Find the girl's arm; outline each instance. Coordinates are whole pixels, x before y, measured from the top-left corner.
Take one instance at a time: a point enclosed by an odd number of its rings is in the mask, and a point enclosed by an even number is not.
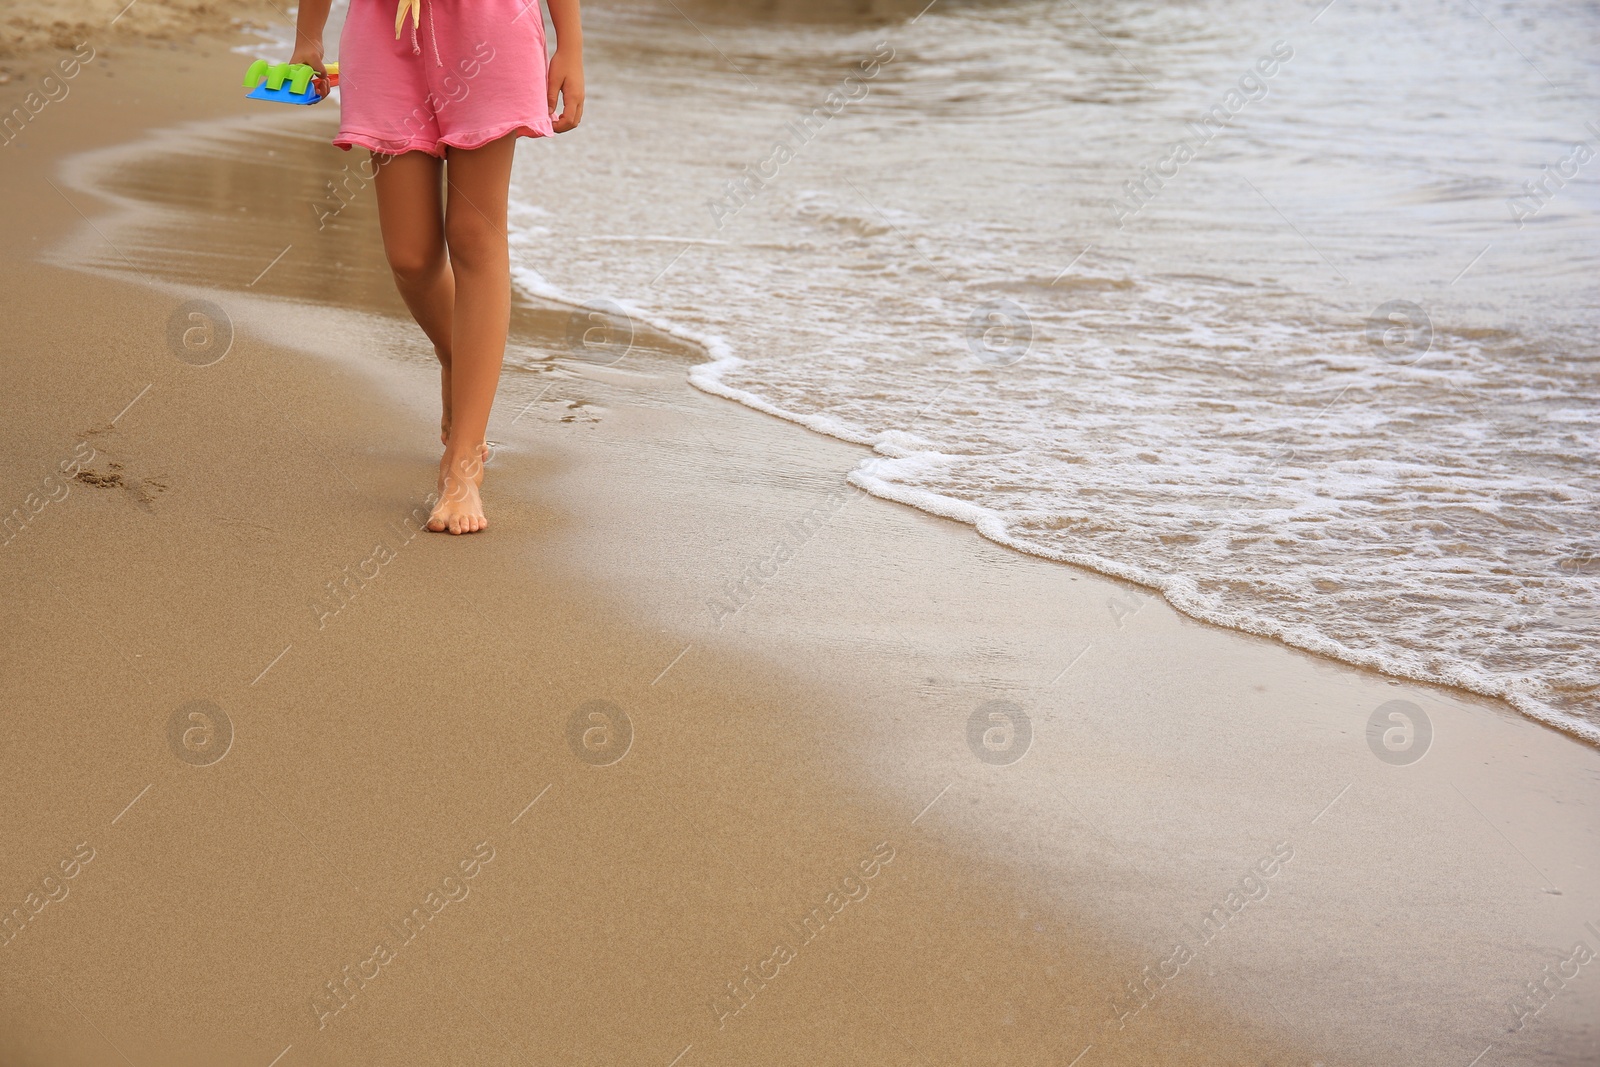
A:
[[[290,62],[310,65],[321,75],[325,74],[323,36],[332,0],[300,0],[297,18],[296,44]]]
[[[561,133],[573,129],[581,120],[584,101],[583,44],[578,0],[547,0],[550,15],[556,34],[557,48],[549,63],[548,92],[548,105],[554,124],[554,132]],[[555,111],[558,93],[562,97],[563,108],[558,118]],[[315,0],[322,4],[325,18],[327,0]],[[302,20],[307,4],[303,0],[301,11]]]

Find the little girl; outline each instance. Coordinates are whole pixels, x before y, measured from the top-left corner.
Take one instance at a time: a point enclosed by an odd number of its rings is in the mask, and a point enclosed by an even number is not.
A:
[[[479,491],[487,457],[486,432],[509,328],[510,284],[506,227],[509,181],[516,138],[547,136],[573,129],[581,120],[584,96],[579,0],[547,0],[558,46],[548,63],[540,0],[351,0],[340,40],[341,124],[333,143],[346,150],[358,145],[371,151],[383,244],[399,293],[434,347],[441,365],[443,454],[429,530],[463,534],[487,528]],[[323,75],[323,35],[331,0],[300,0],[293,62],[307,64]]]

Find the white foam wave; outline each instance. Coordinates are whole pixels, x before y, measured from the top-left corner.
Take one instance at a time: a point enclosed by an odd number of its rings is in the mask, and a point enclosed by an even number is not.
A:
[[[1147,77],[1079,42],[1094,40],[1071,5],[1020,4],[1000,14],[951,8],[890,32],[897,57],[860,100],[728,216],[727,185],[819,91],[812,72],[872,48],[883,33],[809,26],[724,28],[728,54],[773,57],[759,99],[740,95],[721,58],[674,20],[597,22],[596,42],[615,34],[630,60],[607,89],[621,105],[579,141],[552,140],[518,157],[518,202],[531,206],[559,187],[560,207],[518,217],[519,281],[537,295],[578,303],[607,298],[654,327],[703,345],[710,359],[688,372],[693,386],[874,451],[847,477],[868,492],[963,522],[1000,544],[1154,587],[1187,615],[1393,674],[1499,696],[1532,717],[1600,743],[1600,404],[1600,317],[1589,294],[1596,214],[1518,232],[1497,212],[1508,158],[1536,168],[1571,112],[1519,97],[1520,59],[1508,54],[1485,72],[1475,26],[1396,32],[1406,14],[1354,1],[1298,51],[1286,74],[1127,226],[1119,228],[1106,205],[1125,179],[1270,41],[1268,13],[1235,23],[1179,8],[1130,16],[1123,39]],[[1570,40],[1600,39],[1594,17],[1546,3],[1540,24]],[[1396,300],[1419,307],[1431,332],[1414,336],[1368,320]],[[1487,77],[1509,96],[1492,103],[1467,90]],[[1413,100],[1425,125],[1394,113],[1395,98]],[[990,90],[980,99],[954,91],[978,77]],[[1572,182],[1563,194],[1579,205],[1594,189]],[[1570,104],[1589,91],[1573,72]]]

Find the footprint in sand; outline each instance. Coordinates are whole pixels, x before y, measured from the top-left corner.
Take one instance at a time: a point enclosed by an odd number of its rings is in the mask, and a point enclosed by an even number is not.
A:
[[[154,479],[134,477],[125,473],[123,465],[115,461],[108,461],[106,473],[90,468],[80,470],[74,477],[79,482],[96,488],[109,489],[121,489],[130,493],[139,504],[148,508],[153,504],[157,496],[168,488],[166,484]]]

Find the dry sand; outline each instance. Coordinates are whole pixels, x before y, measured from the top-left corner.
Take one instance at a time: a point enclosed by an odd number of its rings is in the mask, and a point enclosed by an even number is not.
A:
[[[240,26],[287,22],[287,7],[268,0],[226,4],[172,0],[7,0],[0,24],[0,77],[16,82],[20,73],[41,69],[53,58],[52,51],[69,52],[88,42],[103,53],[107,47],[124,42],[158,40],[194,45],[198,39],[237,31]]]
[[[368,191],[318,232],[314,206],[352,160],[325,145],[329,115],[247,105],[227,90],[241,58],[131,46],[93,65],[0,156],[4,213],[4,505],[26,517],[0,554],[5,603],[0,889],[0,1064],[382,1064],[386,1063],[871,1064],[1578,1064],[1600,1060],[1600,965],[1574,962],[1574,945],[1600,950],[1600,753],[1473,697],[1391,680],[1188,620],[1131,586],[994,547],[963,527],[853,493],[842,479],[860,451],[689,389],[684,347],[646,334],[612,367],[572,358],[567,308],[524,305],[492,434],[491,531],[468,539],[412,534],[405,521],[429,487],[436,452],[435,371],[385,281]],[[1389,764],[1368,748],[1368,718],[1393,699],[1424,710],[1433,735],[1422,760]],[[970,719],[998,699],[1027,715],[1032,744],[995,751],[971,742]],[[231,347],[215,364],[181,344],[195,300],[213,300],[231,321]],[[609,701],[608,741],[588,702]]]

